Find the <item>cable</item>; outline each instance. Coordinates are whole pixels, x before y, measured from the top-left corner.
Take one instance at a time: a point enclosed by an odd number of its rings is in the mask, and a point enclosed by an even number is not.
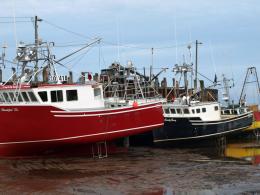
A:
[[[92,37],[89,37],[85,35],[72,31],[60,26],[50,22],[44,19],[45,20],[41,20],[44,22],[52,26],[64,31],[68,33],[74,34],[76,36],[83,38],[92,39],[96,39]]]

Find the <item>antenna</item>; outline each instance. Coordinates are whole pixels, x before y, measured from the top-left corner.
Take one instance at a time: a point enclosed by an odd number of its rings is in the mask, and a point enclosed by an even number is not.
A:
[[[14,29],[14,33],[15,45],[17,49],[17,38],[16,23],[16,18],[15,11],[16,13],[15,6],[15,0],[13,0],[13,17]]]
[[[150,82],[152,80],[153,68],[154,54],[154,48],[151,48],[151,55],[152,53],[151,60],[150,73]]]
[[[119,28],[119,20],[117,17],[117,26],[116,24],[117,30],[117,58],[119,64],[120,62],[120,44],[119,33],[120,35]]]

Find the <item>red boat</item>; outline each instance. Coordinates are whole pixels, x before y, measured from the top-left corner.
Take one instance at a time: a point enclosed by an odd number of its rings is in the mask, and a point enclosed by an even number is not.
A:
[[[114,101],[110,102],[103,98],[102,86],[95,82],[90,82],[86,84],[51,84],[37,86],[23,85],[17,88],[17,85],[4,85],[0,86],[0,121],[1,126],[0,137],[0,156],[36,154],[35,153],[59,146],[73,144],[93,143],[95,142],[113,140],[119,138],[150,131],[163,125],[163,119],[162,106],[159,100],[128,101],[118,102]]]

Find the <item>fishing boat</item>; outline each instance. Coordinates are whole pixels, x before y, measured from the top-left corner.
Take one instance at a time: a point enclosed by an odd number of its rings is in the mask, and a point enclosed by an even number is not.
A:
[[[199,101],[193,96],[189,94],[187,78],[187,73],[192,71],[192,66],[185,63],[182,66],[176,65],[173,70],[174,72],[184,74],[185,86],[185,94],[182,94],[182,97],[175,98],[173,101],[163,104],[164,116],[164,127],[153,131],[154,141],[156,143],[164,143],[176,141],[187,140],[195,140],[206,139],[214,137],[222,136],[226,136],[231,134],[240,132],[244,129],[248,128],[252,123],[252,112],[248,108],[244,107],[240,107],[236,108],[230,107],[222,108],[219,102],[211,102]]]
[[[37,44],[19,45],[16,58],[18,70],[13,69],[13,73],[9,79],[5,82],[1,81],[0,90],[0,156],[18,156],[36,154],[56,147],[73,145],[78,144],[86,144],[112,140],[149,131],[163,125],[163,117],[162,104],[160,100],[149,99],[134,99],[117,102],[104,98],[102,84],[94,81],[90,78],[83,82],[72,83],[72,78],[65,75],[58,75],[55,66],[62,65],[63,58],[57,61],[51,53],[50,50],[52,44],[40,42],[37,39]],[[1,68],[1,74],[5,66],[3,62]],[[42,73],[42,82],[39,78],[40,73]],[[39,61],[44,62],[39,66]]]

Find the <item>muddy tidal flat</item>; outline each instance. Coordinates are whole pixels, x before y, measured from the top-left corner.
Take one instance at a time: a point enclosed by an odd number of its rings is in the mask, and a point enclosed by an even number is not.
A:
[[[102,159],[95,159],[88,157],[81,156],[75,157],[61,157],[59,158],[51,157],[23,159],[0,159],[0,193],[7,194],[114,194],[131,194],[135,195],[142,194],[146,195],[173,194],[260,194],[260,166],[244,161],[231,159],[212,157],[202,152],[198,149],[163,149],[143,147],[131,148],[127,153],[112,155]]]

